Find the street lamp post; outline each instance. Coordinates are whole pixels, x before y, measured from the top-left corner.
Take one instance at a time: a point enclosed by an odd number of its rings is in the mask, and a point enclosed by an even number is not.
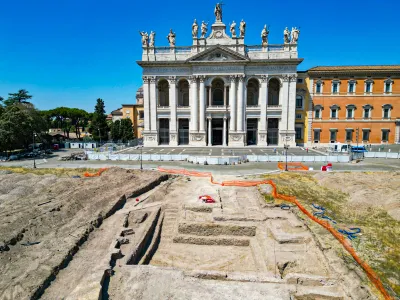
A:
[[[140,170],[142,171],[143,170],[142,161],[142,151],[143,145],[141,145],[140,148]]]
[[[101,144],[101,139],[100,128],[98,128],[99,136],[99,141],[100,139],[99,144],[100,144],[99,147]]]
[[[33,132],[33,143],[32,147],[33,159],[34,163],[33,164],[33,168],[36,168],[35,155],[34,151],[35,147],[35,138],[36,134],[37,133]]]

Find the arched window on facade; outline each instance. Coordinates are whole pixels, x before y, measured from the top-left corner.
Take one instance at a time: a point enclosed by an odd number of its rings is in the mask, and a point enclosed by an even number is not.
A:
[[[258,105],[259,95],[259,84],[257,80],[253,78],[249,80],[247,86],[247,106],[256,106]]]
[[[158,106],[169,106],[169,85],[167,80],[163,79],[161,79],[158,83]]]
[[[303,109],[303,96],[299,95],[296,95],[296,109]]]
[[[268,105],[279,105],[280,103],[279,95],[280,93],[280,82],[278,79],[274,78],[273,78],[269,81],[268,92]]]
[[[189,106],[189,84],[187,80],[185,79],[183,79],[179,81],[178,86],[178,106]]]
[[[212,82],[212,105],[215,106],[220,106],[224,105],[224,81],[218,78],[219,79],[214,79]]]

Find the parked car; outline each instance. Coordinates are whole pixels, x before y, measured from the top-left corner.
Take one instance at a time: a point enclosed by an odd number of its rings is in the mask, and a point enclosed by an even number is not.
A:
[[[19,159],[19,156],[17,155],[10,155],[9,158],[10,161],[17,160]]]

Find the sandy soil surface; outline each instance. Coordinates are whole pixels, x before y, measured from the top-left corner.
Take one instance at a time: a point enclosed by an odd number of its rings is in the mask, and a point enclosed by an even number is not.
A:
[[[113,168],[103,173],[100,177],[84,178],[59,177],[52,175],[19,174],[15,173],[0,175],[0,246],[3,250],[0,254],[0,299],[6,298],[17,299],[37,298],[59,270],[67,265],[75,252],[79,250],[79,246],[86,240],[90,232],[118,209],[124,205],[126,198],[150,184],[160,179],[163,175],[156,172],[146,171],[142,172]]]
[[[370,207],[379,207],[385,209],[391,217],[399,221],[400,221],[400,172],[359,172],[355,173],[345,172],[339,173],[317,173],[315,176],[320,183],[322,185],[332,189],[336,189],[349,194],[351,204],[361,210],[366,210]]]

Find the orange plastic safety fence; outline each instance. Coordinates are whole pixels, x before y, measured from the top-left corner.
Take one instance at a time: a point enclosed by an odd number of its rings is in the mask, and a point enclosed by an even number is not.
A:
[[[309,168],[303,164],[301,163],[292,162],[288,162],[287,164],[289,172],[290,171],[307,171]],[[278,168],[281,170],[285,170],[286,166],[286,163],[278,162]]]
[[[84,175],[86,177],[95,177],[100,176],[103,172],[107,170],[107,168],[100,168],[98,172],[94,173],[85,172]]]
[[[344,236],[337,231],[328,221],[324,221],[316,217],[311,213],[299,202],[295,196],[284,195],[277,192],[276,185],[272,180],[252,181],[228,181],[218,182],[214,181],[212,174],[208,172],[203,172],[189,171],[182,169],[180,170],[159,168],[157,169],[162,172],[173,174],[178,174],[190,176],[205,177],[210,177],[211,183],[223,186],[231,186],[248,187],[257,186],[263,184],[268,184],[272,186],[272,197],[293,203],[306,215],[312,220],[327,229],[344,247],[356,261],[364,270],[371,281],[382,294],[385,299],[393,299],[385,289],[380,279],[370,266],[359,257],[354,249]]]

